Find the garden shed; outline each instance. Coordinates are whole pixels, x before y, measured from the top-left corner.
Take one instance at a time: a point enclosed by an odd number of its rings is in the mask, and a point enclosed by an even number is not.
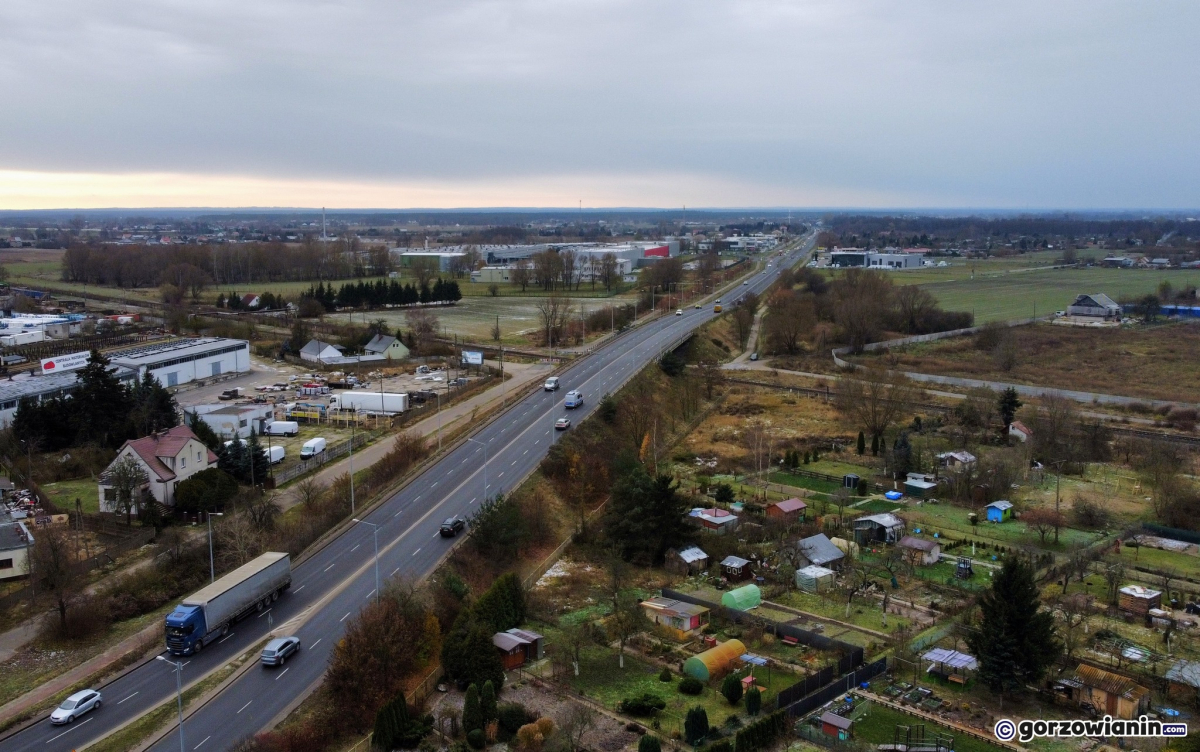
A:
[[[749,584],[742,587],[724,593],[721,600],[722,606],[744,611],[754,608],[761,604],[761,592],[757,585]]]
[[[741,665],[741,656],[747,652],[743,643],[737,639],[731,639],[725,642],[687,659],[684,664],[683,673],[704,682],[721,675]]]
[[[904,485],[904,493],[911,497],[924,499],[932,496],[936,493],[937,487],[937,482],[933,477],[920,473],[908,473]]]
[[[986,515],[989,522],[1000,523],[1011,519],[1013,506],[1012,502],[1007,500],[999,500],[986,505]]]
[[[833,588],[835,575],[834,570],[815,565],[811,565],[795,571],[795,582],[798,589],[804,592],[816,593],[825,591]]]
[[[722,573],[729,581],[742,581],[750,579],[753,574],[751,564],[749,560],[733,555],[729,555],[721,563]]]
[[[965,685],[969,677],[967,673],[978,669],[978,661],[974,656],[945,648],[935,648],[924,654],[921,659],[930,663],[925,672],[953,682]]]
[[[824,534],[818,534],[813,536],[799,540],[796,545],[799,554],[811,565],[838,567],[846,554]]]
[[[792,498],[769,505],[766,509],[766,517],[775,519],[785,523],[791,523],[804,520],[806,512],[807,504],[799,498]]]
[[[665,567],[669,570],[685,574],[695,574],[707,570],[709,557],[702,549],[696,546],[691,546],[677,551],[673,550],[667,552]]]

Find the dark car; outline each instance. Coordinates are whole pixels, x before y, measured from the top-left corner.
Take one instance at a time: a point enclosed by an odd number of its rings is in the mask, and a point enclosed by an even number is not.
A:
[[[293,635],[273,639],[267,643],[262,652],[260,660],[264,666],[276,665],[283,665],[288,657],[298,652],[300,648],[300,640]]]
[[[445,520],[440,527],[440,533],[442,537],[454,537],[465,529],[465,523],[463,519],[457,516],[454,516]]]

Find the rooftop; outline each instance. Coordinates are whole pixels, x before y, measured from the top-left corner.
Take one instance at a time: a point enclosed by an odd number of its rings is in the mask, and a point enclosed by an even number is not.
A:
[[[734,568],[741,568],[750,564],[749,560],[737,556],[731,555],[725,558],[722,562],[722,566]]]
[[[1121,593],[1137,598],[1146,599],[1152,599],[1161,596],[1161,591],[1154,590],[1140,585],[1128,585],[1119,589]]]
[[[1125,676],[1090,666],[1082,663],[1076,670],[1076,677],[1083,685],[1103,690],[1107,693],[1121,696],[1130,699],[1139,699],[1149,694],[1149,690]]]
[[[678,556],[684,561],[688,563],[692,563],[703,560],[708,558],[708,556],[703,550],[695,546],[693,546],[678,552]]]
[[[937,542],[910,536],[904,536],[897,544],[898,546],[926,552],[933,552],[938,546]]]
[[[824,534],[819,534],[797,541],[797,548],[812,564],[819,565],[840,560],[845,556],[844,552],[840,549]]]
[[[144,346],[114,355],[110,358],[113,363],[129,367],[135,367],[155,363],[166,358],[182,358],[200,356],[225,347],[248,347],[248,341],[214,337],[184,338]]]
[[[798,498],[791,498],[776,503],[774,506],[784,512],[788,513],[801,510],[806,509],[807,505],[805,502]]]
[[[642,602],[642,606],[671,615],[686,616],[700,615],[710,610],[706,607],[663,597],[655,597]]]

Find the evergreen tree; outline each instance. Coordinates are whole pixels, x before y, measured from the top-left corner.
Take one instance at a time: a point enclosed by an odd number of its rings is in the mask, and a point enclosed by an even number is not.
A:
[[[650,734],[646,734],[639,739],[638,748],[638,752],[662,752],[661,743],[657,736]]]
[[[745,701],[747,712],[750,716],[755,716],[760,712],[762,703],[761,693],[757,686],[752,686],[747,692],[745,696]]]
[[[135,383],[131,393],[133,406],[129,417],[131,425],[131,435],[140,437],[177,426],[179,422],[179,409],[173,396],[147,369],[141,381]]]
[[[372,734],[372,748],[384,752],[391,752],[395,747],[399,731],[394,704],[390,702],[379,709],[376,716]]]
[[[721,686],[721,693],[731,705],[736,705],[742,697],[743,689],[741,682],[736,675],[731,673],[725,676]]]
[[[1005,430],[1014,421],[1016,412],[1023,404],[1019,398],[1019,395],[1014,387],[1009,387],[1000,394],[998,401],[998,411],[1004,423]]]
[[[707,714],[705,710],[702,706],[696,706],[688,711],[685,718],[684,729],[685,740],[694,746],[698,746],[708,734],[709,728],[709,724]]]
[[[878,456],[879,448],[879,438],[877,434],[873,434],[871,444],[871,452],[873,456]]]
[[[687,505],[685,499],[679,495],[673,478],[668,475],[650,476],[639,462],[630,462],[616,478],[605,522],[605,534],[619,549],[624,559],[652,565],[660,564],[668,548],[679,545],[684,537],[684,517]]]
[[[892,462],[896,475],[902,475],[906,474],[910,471],[912,462],[912,450],[907,431],[902,431],[893,444],[892,457]]]
[[[865,437],[864,432],[860,431],[857,438],[857,454],[861,456],[865,454]]]
[[[223,443],[220,438],[206,422],[193,414],[189,414],[187,421],[188,425],[199,440],[210,450],[214,452],[219,452]]]
[[[498,710],[495,690],[490,680],[484,682],[480,697],[480,709],[484,728],[490,723],[498,719]]]
[[[110,361],[97,350],[92,350],[88,363],[79,373],[78,387],[72,394],[71,402],[79,429],[80,438],[84,441],[94,441],[104,446],[115,447],[125,441],[129,416],[132,410],[132,402],[128,388],[109,370]]]
[[[473,730],[483,728],[484,724],[478,687],[475,683],[471,683],[466,690],[461,720],[463,730],[468,733]]]
[[[502,687],[504,679],[504,669],[499,655],[492,642],[492,637],[495,632],[487,623],[473,614],[470,609],[463,609],[444,640],[442,650],[442,666],[453,679],[460,682],[479,682],[492,681],[494,687]]]
[[[264,484],[270,473],[270,460],[256,433],[252,430],[246,445],[246,456],[247,476],[244,481],[256,485]]]
[[[979,601],[981,621],[978,629],[967,636],[967,643],[979,662],[979,679],[1000,696],[1028,685],[1037,685],[1060,651],[1052,614],[1040,608],[1039,592],[1031,564],[1018,556],[1006,558],[1003,566]]]

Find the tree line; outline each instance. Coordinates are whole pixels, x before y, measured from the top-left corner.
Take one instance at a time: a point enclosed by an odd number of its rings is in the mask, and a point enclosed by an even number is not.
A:
[[[374,282],[362,281],[344,283],[335,293],[333,284],[319,283],[301,294],[301,300],[310,300],[318,302],[326,313],[342,308],[363,308],[374,309],[392,306],[439,303],[455,303],[463,297],[457,281],[439,278],[431,285],[420,281],[417,286],[410,283],[401,285],[397,280],[386,281],[381,279]]]

